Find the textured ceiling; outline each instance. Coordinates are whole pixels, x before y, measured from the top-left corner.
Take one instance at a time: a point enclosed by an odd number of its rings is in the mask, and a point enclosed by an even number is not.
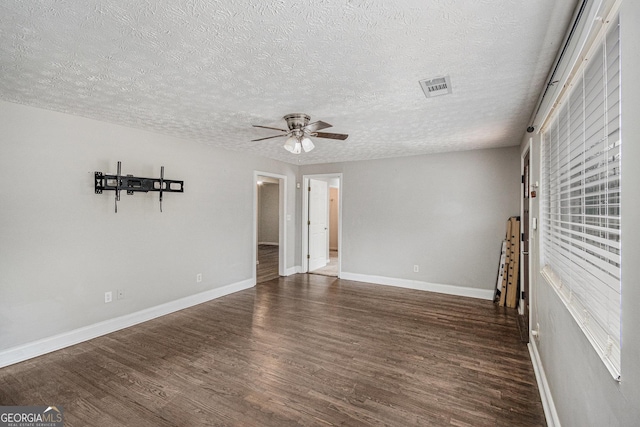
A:
[[[247,151],[291,163],[304,164],[357,160],[518,145],[568,25],[577,0],[296,0],[157,0],[2,0],[0,7],[0,99],[149,130],[233,150]],[[254,124],[286,128],[282,115],[299,111],[334,125],[325,131],[350,134],[346,141],[315,139],[316,150],[296,156],[281,148],[285,138],[254,142],[250,140],[278,133],[250,127]],[[450,75],[453,94],[426,99],[418,80],[444,75]]]

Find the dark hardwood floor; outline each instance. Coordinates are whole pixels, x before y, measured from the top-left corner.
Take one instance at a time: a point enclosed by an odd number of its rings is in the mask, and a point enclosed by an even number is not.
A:
[[[257,257],[258,263],[256,267],[257,269],[257,283],[260,283],[280,277],[279,276],[278,266],[279,258],[279,246],[273,245],[266,245],[262,244],[258,246],[258,250]]]
[[[354,426],[377,425],[402,426],[545,426],[543,412],[526,345],[520,342],[515,310],[497,307],[487,301],[347,281],[319,275],[297,275],[269,281],[252,288],[0,370],[0,405],[62,405],[67,426],[244,426],[335,425]]]

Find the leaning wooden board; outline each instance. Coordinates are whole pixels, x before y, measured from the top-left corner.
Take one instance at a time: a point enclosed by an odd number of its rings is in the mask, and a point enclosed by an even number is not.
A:
[[[512,223],[510,219],[507,221],[506,242],[506,247],[504,268],[503,279],[501,289],[499,305],[504,306],[506,302],[507,287],[508,277],[508,270],[510,262],[510,257],[511,249],[510,251],[511,241],[510,239],[511,235],[511,229]]]
[[[507,273],[505,269],[506,254],[507,240],[503,240],[501,247],[501,252],[499,265],[498,272],[498,276],[496,284],[496,287],[494,295],[494,303],[498,303],[500,300],[502,294],[502,290],[504,278],[505,274]]]
[[[520,222],[518,218],[514,217],[510,218],[511,223],[510,250],[510,260],[508,272],[508,277],[506,294],[506,306],[510,308],[515,308],[517,303],[520,252]]]

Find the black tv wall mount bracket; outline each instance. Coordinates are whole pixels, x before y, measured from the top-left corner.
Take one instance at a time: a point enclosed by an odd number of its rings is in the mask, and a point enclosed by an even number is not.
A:
[[[162,210],[163,192],[173,192],[184,193],[184,181],[178,180],[169,180],[164,178],[164,166],[161,166],[160,178],[149,178],[135,177],[131,175],[121,175],[121,162],[117,161],[117,175],[111,175],[96,171],[94,174],[94,186],[96,194],[101,194],[105,191],[115,191],[115,212],[118,213],[118,201],[120,201],[120,191],[125,190],[128,195],[132,195],[136,192],[159,192],[160,213]]]

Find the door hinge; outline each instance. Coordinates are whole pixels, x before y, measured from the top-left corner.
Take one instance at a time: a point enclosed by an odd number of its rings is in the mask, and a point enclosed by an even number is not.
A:
[[[311,192],[311,188],[310,185],[308,188],[308,192]]]
[[[526,292],[524,291],[522,291],[521,295],[521,299],[524,300],[526,299]]]
[[[307,254],[307,259],[310,259],[310,254]]]
[[[525,242],[523,241],[525,241],[525,234],[523,233],[521,233],[521,241]]]
[[[521,183],[524,184],[525,182],[525,176],[523,175],[521,175]]]
[[[308,225],[312,224],[311,223],[309,219],[308,221]]]

